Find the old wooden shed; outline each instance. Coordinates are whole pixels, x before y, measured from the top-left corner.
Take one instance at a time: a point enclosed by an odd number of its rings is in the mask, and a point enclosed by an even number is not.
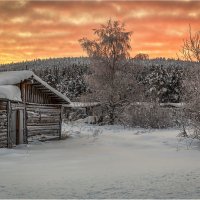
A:
[[[71,103],[69,99],[42,80],[31,71],[23,70],[25,71],[15,71],[1,72],[0,75],[0,147],[12,147],[16,145],[24,143],[28,143],[29,139],[34,136],[44,134],[54,137],[61,138],[62,120],[62,114],[63,104],[69,104]]]

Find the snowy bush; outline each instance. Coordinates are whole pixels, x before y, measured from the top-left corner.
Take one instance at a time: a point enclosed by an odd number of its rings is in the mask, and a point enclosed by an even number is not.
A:
[[[180,102],[182,93],[182,87],[183,69],[174,66],[168,67],[160,65],[154,65],[149,68],[145,68],[145,71],[143,72],[143,76],[141,77],[142,81],[146,87],[146,96],[155,101],[164,103],[165,102],[172,102],[176,103]]]
[[[146,104],[141,105],[132,105],[128,107],[127,108],[124,113],[121,114],[121,122],[123,122],[123,124],[128,125],[132,127],[151,128],[165,128],[177,126],[177,117],[180,115],[178,111],[173,108],[160,107],[158,104]]]
[[[186,136],[192,138],[200,139],[200,98],[199,100],[200,94],[200,70],[199,66],[195,66],[188,69],[187,68],[187,73],[184,80],[183,85],[184,83],[184,92],[183,97],[186,104],[184,111],[184,120],[182,120],[182,123],[183,131],[186,131]],[[185,130],[189,127],[190,129],[190,131],[189,132]]]

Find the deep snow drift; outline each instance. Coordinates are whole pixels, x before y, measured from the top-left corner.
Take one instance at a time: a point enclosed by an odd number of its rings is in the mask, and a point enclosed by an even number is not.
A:
[[[198,142],[193,142],[190,146],[190,141],[182,140],[176,137],[179,131],[174,129],[164,130],[126,129],[119,126],[107,126],[101,127],[90,125],[78,124],[66,125],[62,128],[72,136],[67,139],[60,141],[51,141],[43,143],[39,142],[18,147],[14,149],[0,149],[0,198],[199,198],[200,194],[200,148]]]

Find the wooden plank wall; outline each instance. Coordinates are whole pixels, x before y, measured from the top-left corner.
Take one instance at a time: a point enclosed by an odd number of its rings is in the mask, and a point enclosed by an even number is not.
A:
[[[0,100],[0,148],[7,147],[12,147],[12,144],[10,143],[8,135],[9,135],[9,128],[8,128],[10,120],[7,119],[11,117],[11,114],[12,110],[24,110],[25,114],[24,121],[25,126],[24,127],[24,143],[28,143],[28,137],[34,136],[37,135],[46,134],[52,136],[56,136],[61,139],[62,119],[62,106],[60,105],[53,105],[31,104],[25,104],[17,102],[12,102],[8,101]]]
[[[0,99],[0,148],[7,147],[8,143],[7,145],[8,139],[7,137],[8,133],[7,135],[8,131],[7,133],[8,122],[7,107],[7,101],[1,101]]]
[[[26,115],[27,131],[28,137],[44,134],[51,135],[52,137],[52,135],[56,136],[61,137],[61,132],[62,114],[62,110],[60,105],[45,105],[27,104],[26,107]]]

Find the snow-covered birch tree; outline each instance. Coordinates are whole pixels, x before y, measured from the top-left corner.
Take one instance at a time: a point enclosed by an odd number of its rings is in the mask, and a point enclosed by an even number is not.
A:
[[[94,100],[99,101],[105,106],[107,111],[107,115],[109,119],[109,123],[112,125],[117,117],[118,113],[116,112],[117,108],[127,101],[127,91],[130,97],[131,90],[131,86],[133,83],[133,79],[130,78],[131,74],[127,72],[129,54],[129,50],[131,50],[130,42],[132,33],[126,30],[124,24],[117,21],[110,20],[105,24],[101,25],[98,29],[94,29],[94,35],[96,38],[92,40],[87,38],[83,38],[79,40],[80,43],[84,51],[86,51],[91,61],[91,74],[87,79],[91,90],[94,97]]]

